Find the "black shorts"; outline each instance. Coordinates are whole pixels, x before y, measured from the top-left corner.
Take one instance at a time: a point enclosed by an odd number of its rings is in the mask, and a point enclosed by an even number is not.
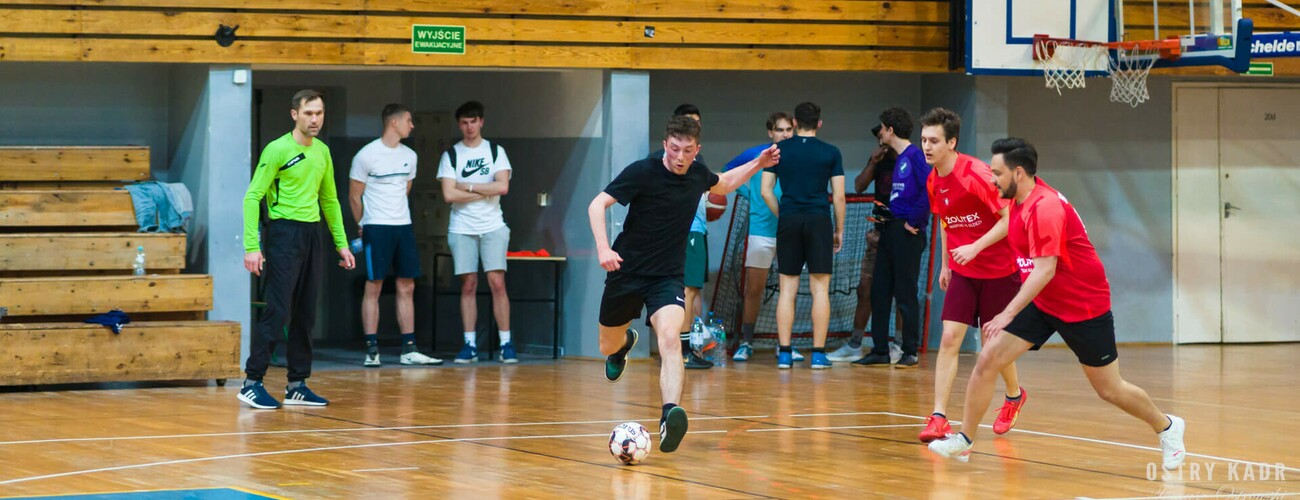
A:
[[[615,271],[608,273],[600,306],[599,321],[601,325],[611,327],[622,326],[639,317],[643,306],[647,312],[646,324],[650,326],[650,318],[661,308],[672,305],[684,307],[684,286],[681,277],[642,276]]]
[[[810,274],[831,274],[833,267],[833,226],[830,214],[814,213],[791,213],[778,216],[777,239],[777,252],[778,272],[783,275],[801,275],[805,263]]]
[[[1115,337],[1114,319],[1111,310],[1095,318],[1069,324],[1040,310],[1033,302],[1015,317],[1005,329],[1009,333],[1030,342],[1036,349],[1050,339],[1054,333],[1059,333],[1067,345],[1075,354],[1081,364],[1093,367],[1104,367],[1118,358]]]
[[[414,232],[412,225],[368,225],[363,226],[362,237],[364,248],[362,257],[366,267],[367,279],[371,281],[383,280],[392,270],[400,278],[416,278],[421,276],[421,272]]]

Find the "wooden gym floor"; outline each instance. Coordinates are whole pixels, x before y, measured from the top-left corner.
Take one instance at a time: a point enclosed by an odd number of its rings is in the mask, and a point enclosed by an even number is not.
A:
[[[683,405],[691,414],[691,431],[676,454],[653,453],[641,466],[618,466],[606,450],[608,432],[620,421],[640,420],[657,435],[659,404],[656,362],[635,362],[617,386],[604,382],[600,363],[574,360],[505,366],[487,362],[468,367],[354,369],[323,372],[311,379],[313,388],[333,401],[329,408],[246,409],[235,400],[236,386],[170,386],[130,389],[0,393],[0,497],[154,491],[122,498],[177,498],[184,489],[203,490],[189,498],[550,498],[573,497],[658,498],[1144,498],[1223,498],[1246,493],[1278,498],[1300,495],[1300,434],[1288,427],[1300,417],[1294,363],[1300,356],[1300,344],[1237,346],[1121,347],[1122,374],[1148,391],[1162,409],[1186,418],[1189,456],[1181,474],[1158,475],[1158,440],[1141,423],[1095,397],[1068,350],[1050,348],[1021,358],[1021,375],[1030,398],[1014,432],[996,439],[988,428],[980,430],[974,457],[965,464],[933,457],[915,438],[931,405],[933,355],[912,371],[838,365],[829,371],[776,370],[770,352],[760,352],[752,362],[689,372]],[[948,413],[959,416],[966,377],[975,359],[965,354]],[[268,386],[282,386],[282,369],[268,376]]]

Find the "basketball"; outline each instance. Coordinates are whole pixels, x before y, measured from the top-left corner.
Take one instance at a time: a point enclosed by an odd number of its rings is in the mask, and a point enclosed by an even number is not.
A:
[[[612,455],[620,462],[626,465],[634,465],[644,460],[650,454],[651,439],[647,429],[642,425],[636,422],[625,422],[615,427],[610,437],[609,448]]]
[[[719,219],[725,211],[728,203],[728,198],[724,195],[709,193],[706,203],[706,219],[711,222]]]

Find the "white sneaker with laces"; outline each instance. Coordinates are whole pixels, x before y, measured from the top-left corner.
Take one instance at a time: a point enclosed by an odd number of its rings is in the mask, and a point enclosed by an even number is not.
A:
[[[889,355],[891,364],[896,364],[900,361],[903,356],[903,352],[901,347],[899,343],[893,342],[889,342]]]
[[[952,433],[947,435],[942,439],[934,440],[929,443],[928,448],[933,452],[945,458],[954,458],[962,462],[968,462],[972,447],[972,443],[968,442],[960,433]]]
[[[414,351],[403,354],[400,358],[400,363],[404,365],[441,365],[443,360],[427,356],[419,352]]]
[[[864,354],[864,348],[860,345],[857,349],[850,347],[849,342],[845,341],[838,349],[827,354],[828,359],[833,362],[850,362],[862,358]]]
[[[363,362],[363,366],[368,367],[377,367],[381,366],[380,357],[378,353],[371,354],[367,353]]]
[[[1184,442],[1185,421],[1178,417],[1171,415],[1167,415],[1171,423],[1168,429],[1158,434],[1161,446],[1163,463],[1162,465],[1165,470],[1175,470],[1183,464],[1186,453]]]
[[[733,361],[742,362],[749,360],[752,354],[752,346],[748,343],[741,343],[733,356]]]

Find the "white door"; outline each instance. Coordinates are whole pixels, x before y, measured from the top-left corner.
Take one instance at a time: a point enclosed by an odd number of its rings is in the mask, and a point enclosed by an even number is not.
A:
[[[1221,88],[1219,92],[1219,173],[1221,229],[1222,337],[1223,342],[1255,342],[1300,341],[1300,88]]]

